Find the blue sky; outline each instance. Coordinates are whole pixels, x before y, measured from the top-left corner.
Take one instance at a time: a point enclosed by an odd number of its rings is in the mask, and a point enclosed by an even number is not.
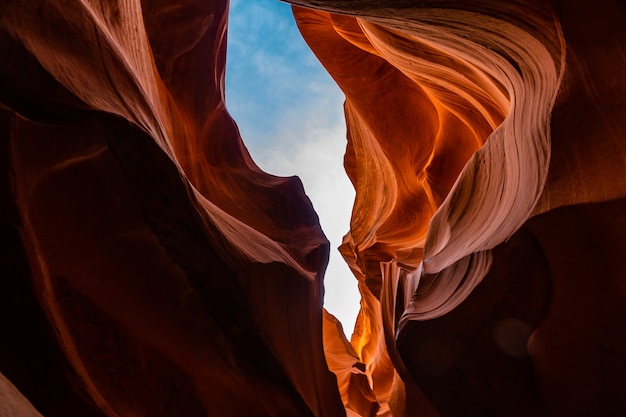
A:
[[[275,0],[233,0],[230,9],[226,79],[226,98],[228,110],[238,124],[242,137],[254,160],[265,171],[275,175],[285,176],[298,175],[303,183],[307,194],[312,201],[326,235],[331,243],[331,257],[325,280],[325,307],[342,321],[346,334],[350,336],[359,306],[359,297],[355,279],[336,249],[349,227],[349,219],[354,198],[354,191],[343,169],[343,157],[346,141],[343,107],[344,96],[311,52],[298,31],[289,5]]]

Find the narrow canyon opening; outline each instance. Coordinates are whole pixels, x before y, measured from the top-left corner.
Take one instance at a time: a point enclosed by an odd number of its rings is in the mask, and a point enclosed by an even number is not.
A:
[[[531,1],[295,0],[302,8],[268,0],[79,0],[0,3],[0,164],[5,174],[1,182],[0,263],[0,415],[108,417],[138,416],[307,417],[626,416],[626,322],[614,319],[625,315],[626,158],[624,58],[626,5],[617,0],[599,2]],[[323,303],[344,322],[350,341],[322,308]],[[227,27],[230,20],[229,61],[226,72]]]
[[[324,307],[342,322],[346,336],[350,337],[359,308],[360,297],[356,280],[338,250],[344,235],[348,230],[355,193],[343,167],[343,158],[346,146],[346,131],[343,110],[344,95],[315,57],[300,35],[289,4],[273,0],[260,0],[244,1],[231,1],[229,19],[226,78],[226,100],[228,111],[237,122],[243,140],[255,163],[267,173],[279,176],[298,176],[320,219],[321,226],[330,243],[330,258],[324,281],[325,290]]]

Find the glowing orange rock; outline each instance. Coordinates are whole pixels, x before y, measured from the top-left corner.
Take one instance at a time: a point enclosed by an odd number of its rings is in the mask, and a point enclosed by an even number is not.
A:
[[[551,266],[551,262],[568,263],[555,248],[555,233],[569,221],[572,231],[581,226],[567,214],[555,228],[547,224],[562,213],[556,206],[623,198],[624,147],[623,84],[614,61],[608,62],[624,33],[615,17],[625,10],[615,1],[593,9],[574,2],[559,6],[537,2],[430,2],[424,5],[409,1],[391,4],[321,1],[294,2],[320,11],[295,7],[294,13],[305,40],[347,96],[345,107],[349,143],[344,164],[357,192],[350,229],[340,250],[357,278],[362,295],[361,310],[351,342],[359,360],[363,361],[381,409],[390,405],[393,416],[408,412],[391,399],[401,397],[405,386],[392,386],[392,380],[416,381],[442,415],[538,415],[568,413],[622,414],[626,408],[620,392],[626,392],[625,369],[597,352],[597,344],[610,344],[612,352],[624,352],[624,325],[602,331],[591,330],[594,319],[616,313],[612,308],[598,310],[588,303],[577,323],[598,339],[574,350],[578,356],[599,355],[598,363],[580,366],[575,380],[565,380],[575,366],[573,353],[559,362],[555,351],[565,349],[566,340],[579,347],[572,319],[567,337],[555,338],[557,323],[574,302],[574,293],[582,297],[582,283],[573,269]],[[615,265],[609,254],[624,244],[599,226],[589,264]],[[623,288],[624,267],[609,266],[608,286]],[[623,297],[600,290],[592,298],[623,306]],[[584,386],[585,376],[597,381],[604,372],[610,377],[593,391]],[[586,18],[593,18],[597,36],[583,36]],[[563,253],[580,253],[575,244],[563,245]],[[565,400],[565,392],[581,392],[577,401]],[[610,181],[604,173],[593,174],[588,170],[617,174],[620,180]],[[610,211],[609,220],[620,223],[623,215]],[[513,267],[525,268],[529,276],[523,279]],[[345,404],[349,382],[340,387]],[[607,167],[597,165],[607,151]],[[555,298],[550,302],[547,295],[550,282]],[[579,276],[592,270],[578,266]],[[426,403],[420,412],[434,413]]]

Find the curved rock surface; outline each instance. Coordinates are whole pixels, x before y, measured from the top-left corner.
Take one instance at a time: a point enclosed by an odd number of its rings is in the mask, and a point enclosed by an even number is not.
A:
[[[618,1],[592,6],[579,2],[424,2],[338,2],[318,0],[295,3],[322,10],[295,8],[295,15],[305,40],[344,92],[349,145],[344,164],[357,192],[350,229],[340,249],[358,280],[362,296],[361,310],[351,341],[370,378],[381,410],[388,405],[393,415],[497,416],[564,415],[621,415],[626,413],[626,371],[624,360],[626,328],[623,324],[600,325],[623,313],[625,267],[616,265],[611,252],[623,250],[623,240],[604,228],[608,223],[622,224],[625,215],[617,208],[624,192],[624,84],[619,67],[608,56],[623,56],[625,31],[617,20],[626,10]],[[398,400],[409,381],[416,384],[437,412],[425,405],[411,415]],[[603,283],[597,287],[587,280],[599,270]],[[351,407],[344,392],[351,392],[349,385],[340,387],[346,406]],[[583,281],[597,289],[585,294]],[[584,357],[593,359],[583,365],[576,361]],[[392,384],[400,376],[405,386]]]
[[[39,309],[31,340],[8,340],[5,373],[43,415],[171,416],[198,415],[240,416],[313,415],[337,416],[344,413],[333,374],[327,369],[322,346],[322,275],[328,258],[328,243],[298,178],[277,178],[262,172],[251,160],[224,105],[223,88],[227,2],[95,2],[87,1],[2,2],[0,17],[2,66],[2,125],[6,172],[11,174],[5,188],[6,209],[14,214],[6,228],[16,221],[29,266],[11,265],[17,272],[6,285],[24,292],[29,303]],[[38,355],[37,340],[44,338],[53,360],[63,360],[48,381],[37,381],[36,373],[26,377],[24,368]],[[6,319],[25,308],[6,292]],[[71,378],[65,385],[53,383],[65,379],[65,367]],[[73,396],[66,402],[55,401],[60,396]],[[30,351],[22,354],[19,344],[24,343]]]
[[[336,319],[323,309],[323,276],[330,248],[299,179],[274,177],[261,171],[252,161],[224,104],[227,1],[1,1],[0,7],[0,155],[3,251],[0,296],[0,415],[87,416],[626,416],[626,262],[626,154],[625,6],[618,0],[586,1],[372,1],[298,0],[293,13],[306,41],[344,93],[348,139],[344,167],[357,192],[350,227],[339,249],[356,277],[362,297],[360,313],[350,341]]]

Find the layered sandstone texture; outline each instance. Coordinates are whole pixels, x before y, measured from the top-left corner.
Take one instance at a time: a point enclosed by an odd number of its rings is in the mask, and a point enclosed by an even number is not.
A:
[[[227,1],[161,0],[0,1],[1,268],[0,303],[0,416],[189,416],[538,417],[626,415],[626,157],[626,4],[616,0],[526,1],[298,0],[293,12],[304,39],[346,95],[345,112],[348,133],[344,167],[357,192],[350,227],[339,249],[353,272],[362,295],[361,310],[349,341],[335,317],[323,309],[323,278],[330,248],[299,179],[264,174],[252,161],[224,104]]]

